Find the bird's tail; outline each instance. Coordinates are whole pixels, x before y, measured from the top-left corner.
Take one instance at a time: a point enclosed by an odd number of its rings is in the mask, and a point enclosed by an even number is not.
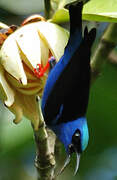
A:
[[[92,28],[88,33],[88,31],[87,27],[85,27],[84,34],[84,41],[89,45],[87,47],[91,48],[92,45],[95,39],[96,35],[96,28]]]
[[[70,22],[70,35],[71,35],[77,30],[75,29],[81,30],[82,28],[82,14],[83,2],[79,2],[79,3],[74,2],[71,4],[67,5],[67,8],[69,8]]]
[[[70,35],[69,40],[65,49],[65,53],[63,53],[67,55],[67,57],[65,59],[65,63],[68,63],[71,58],[71,57],[75,51],[80,45],[82,41],[82,14],[83,2],[75,3],[77,2],[73,3],[75,2],[72,3],[71,2],[67,8],[69,9],[70,23]]]

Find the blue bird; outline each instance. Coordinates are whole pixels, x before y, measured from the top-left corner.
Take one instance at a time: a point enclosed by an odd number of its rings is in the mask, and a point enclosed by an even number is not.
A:
[[[48,127],[52,129],[60,140],[64,145],[67,153],[67,158],[65,163],[61,171],[62,172],[65,167],[70,161],[71,153],[75,152],[77,156],[77,162],[75,172],[76,175],[79,165],[80,154],[85,150],[88,144],[89,136],[86,116],[86,112],[88,103],[89,96],[90,80],[90,61],[91,47],[95,38],[96,34],[96,30],[94,27],[89,33],[87,27],[85,28],[84,33],[84,37],[82,37],[82,14],[83,2],[78,3],[73,3],[69,5],[70,25],[70,37],[64,52],[64,54],[56,65],[52,69],[49,74],[44,90],[42,101],[42,112],[46,123]]]

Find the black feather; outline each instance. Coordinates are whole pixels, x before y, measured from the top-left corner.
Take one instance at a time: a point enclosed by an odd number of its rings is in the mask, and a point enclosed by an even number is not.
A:
[[[51,112],[51,110],[56,113],[56,106],[61,105],[62,105],[62,112],[59,118],[58,123],[70,121],[74,120],[79,117],[85,116],[87,108],[89,95],[90,79],[90,52],[91,44],[95,37],[95,29],[93,29],[86,35],[85,33],[85,37],[80,46],[76,51],[68,64],[59,78],[56,82],[50,94],[46,103],[47,110]],[[52,104],[52,106],[49,105]]]

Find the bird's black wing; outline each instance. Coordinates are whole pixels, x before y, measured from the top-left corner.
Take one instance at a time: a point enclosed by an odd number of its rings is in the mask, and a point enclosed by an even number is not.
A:
[[[57,123],[71,121],[76,119],[79,117],[85,116],[87,108],[89,95],[90,81],[90,62],[91,46],[95,38],[96,32],[96,31],[97,30],[93,29],[88,33],[87,29],[86,27],[84,34],[84,38],[80,46],[76,51],[72,57],[68,65],[64,71],[54,87],[53,92],[51,95],[52,97],[54,92],[56,95],[54,96],[58,97],[57,96],[56,91],[58,91],[58,95],[60,93],[63,97],[63,107],[62,112],[57,122]]]
[[[96,33],[96,29],[92,29],[88,34],[87,28],[86,28],[84,33],[84,37],[80,46],[75,52],[66,67],[61,74],[54,85],[48,98],[44,109],[45,113],[45,119],[47,124],[65,122],[74,120],[77,118],[85,115],[88,103],[89,94],[90,78],[90,60],[91,46],[95,38]],[[56,112],[56,117],[55,115]]]
[[[87,27],[85,30],[84,34],[84,38],[82,38],[82,31],[81,14],[83,5],[80,1],[76,6],[72,5],[69,7],[70,17],[70,38],[67,45],[63,56],[50,73],[44,90],[44,94],[42,100],[42,110],[46,124],[50,124],[64,122],[74,120],[74,119],[85,115],[87,107],[88,102],[90,77],[90,52],[91,46],[95,38],[95,33],[96,35],[95,29],[92,29],[88,34]]]

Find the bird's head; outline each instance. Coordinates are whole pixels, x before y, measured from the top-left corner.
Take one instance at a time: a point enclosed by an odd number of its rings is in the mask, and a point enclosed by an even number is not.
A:
[[[67,153],[67,158],[63,167],[60,172],[61,173],[70,161],[71,155],[74,153],[76,153],[77,161],[75,172],[74,174],[76,174],[77,170],[78,170],[80,157],[81,153],[85,150],[88,144],[89,136],[88,130],[87,121],[85,117],[83,117],[76,119],[76,120],[65,123],[60,123],[62,124],[55,125],[52,127],[53,131],[55,131],[57,136],[64,145]]]

